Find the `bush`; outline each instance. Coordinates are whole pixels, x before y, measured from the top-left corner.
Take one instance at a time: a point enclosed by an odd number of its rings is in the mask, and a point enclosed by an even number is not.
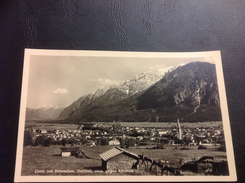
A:
[[[165,149],[162,144],[157,144],[156,147],[156,149]]]
[[[207,147],[202,145],[199,145],[198,149],[207,149]]]
[[[67,140],[67,144],[71,144],[72,145],[76,143],[76,141],[72,138],[71,138]]]
[[[226,146],[220,146],[222,147],[218,148],[219,151],[223,151],[226,152]]]
[[[148,145],[150,144],[147,142],[141,142],[140,141],[139,146],[143,146]]]
[[[67,139],[63,138],[62,140],[62,144],[64,147],[67,143]]]
[[[57,145],[62,145],[62,141],[60,140],[58,140],[54,142],[56,146]]]
[[[109,140],[106,138],[101,138],[100,145],[108,145],[109,144]]]
[[[45,137],[43,136],[38,136],[36,139],[35,144],[36,146],[40,145],[44,145]]]
[[[50,147],[48,146],[53,145],[53,139],[49,137],[50,138],[48,138],[44,140],[44,144],[43,145],[47,147]]]

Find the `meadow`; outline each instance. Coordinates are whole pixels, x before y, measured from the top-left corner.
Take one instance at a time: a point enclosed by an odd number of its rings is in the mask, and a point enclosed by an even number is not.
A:
[[[120,122],[121,127],[122,126],[129,127],[154,127],[159,128],[163,127],[168,128],[172,126],[176,126],[176,123],[178,122]],[[185,126],[191,128],[204,128],[209,127],[211,128],[221,126],[223,125],[222,121],[218,121],[214,122],[180,122],[180,123],[182,127]]]
[[[27,126],[38,129],[57,130],[74,130],[78,128],[80,126],[77,124],[61,123],[54,122],[50,121],[26,121],[25,124],[26,127],[29,127]]]
[[[68,123],[61,123],[49,121],[44,122],[44,121],[37,122],[39,121],[37,121],[33,122],[29,121],[25,123],[26,127],[29,126],[30,126],[34,128],[44,129],[51,130],[59,129],[60,130],[74,130],[78,128],[79,127],[79,123],[74,124]],[[123,127],[138,127],[143,128],[141,127],[148,128],[169,128],[173,126],[176,126],[176,122],[120,122],[117,124],[119,124]],[[216,127],[223,126],[223,125],[222,121],[218,121],[214,122],[180,122],[180,124],[182,127],[197,128],[204,128],[208,127],[212,128]],[[102,122],[101,121],[100,126],[107,127],[109,127],[113,125],[115,123],[111,122]],[[86,122],[89,123],[91,122]]]
[[[58,145],[54,145],[49,147],[37,146],[27,146],[23,149],[22,172],[22,176],[29,175],[42,175],[46,176],[51,175],[109,175],[101,171],[101,159],[99,155],[100,154],[114,147],[112,146],[107,146],[81,147],[81,148],[86,155],[90,157],[89,159],[84,159],[78,158],[73,156],[65,157],[60,156],[60,148],[63,147]],[[167,145],[163,147],[166,149],[147,149],[144,147],[130,147],[125,150],[156,160],[165,160],[170,162],[169,165],[178,165],[180,158],[181,158],[185,161],[197,160],[203,156],[214,156],[215,159],[226,159],[226,152],[218,151],[216,146],[209,146],[208,149],[198,150],[196,146],[188,146],[189,150],[181,150],[182,146],[177,146]],[[112,175],[153,175],[149,172],[139,171],[133,171],[135,172],[116,173],[116,172],[109,174]],[[69,172],[62,173],[55,170],[64,170]],[[42,170],[46,171],[44,174]]]
[[[81,146],[81,148],[86,155],[90,157],[89,159],[83,159],[72,156],[68,157],[60,157],[61,150],[60,152],[61,145],[51,145],[50,147],[36,146],[26,146],[23,148],[22,171],[22,175],[42,175],[46,176],[51,175],[108,175],[108,174],[101,171],[101,161],[100,154],[114,147],[112,146],[103,146],[85,147]],[[226,159],[226,152],[216,150],[220,146],[210,146],[206,149],[198,150],[198,146],[188,146],[189,150],[180,150],[185,146],[164,145],[164,149],[147,149],[146,146],[130,147],[125,150],[156,160],[162,160],[169,161],[170,166],[177,166],[181,158],[185,161],[197,160],[203,156],[214,156],[215,159]],[[26,126],[31,126],[35,128],[51,130],[57,129],[62,130],[73,130],[78,128],[80,124],[55,123],[51,121],[45,122],[26,122]],[[169,122],[165,123],[157,122],[120,122],[120,126],[130,127],[169,128],[172,126],[176,126],[176,122]],[[222,126],[222,121],[218,122],[207,122],[197,123],[181,122],[181,127],[185,126],[191,128],[204,128],[208,127],[212,128]],[[135,171],[134,172],[116,173],[111,173],[110,175],[153,175],[149,172]],[[103,123],[102,121],[101,126],[107,127],[116,123]],[[55,172],[55,170],[68,170],[65,172],[59,171]]]

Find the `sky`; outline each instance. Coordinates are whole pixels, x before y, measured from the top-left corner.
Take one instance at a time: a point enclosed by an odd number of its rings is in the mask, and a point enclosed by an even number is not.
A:
[[[195,61],[203,61],[212,62],[212,59],[202,58],[159,58],[137,58],[105,57],[93,57],[71,56],[55,56],[35,55],[31,55],[30,59],[28,83],[27,102],[27,108],[39,108],[45,106],[59,106],[64,107],[69,105],[82,96],[86,95],[95,91],[100,87],[104,85],[110,85],[121,81],[128,80],[141,73],[151,71],[160,74],[164,74],[171,67]]]

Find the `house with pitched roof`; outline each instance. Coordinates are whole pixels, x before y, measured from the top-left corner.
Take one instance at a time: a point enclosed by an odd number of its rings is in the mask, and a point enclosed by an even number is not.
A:
[[[105,172],[106,170],[113,171],[128,170],[132,169],[136,169],[139,162],[140,157],[137,154],[130,152],[118,147],[115,147],[111,149],[99,155],[102,159],[102,168]]]
[[[120,144],[119,140],[114,139],[114,140],[109,141],[109,145],[120,145]]]

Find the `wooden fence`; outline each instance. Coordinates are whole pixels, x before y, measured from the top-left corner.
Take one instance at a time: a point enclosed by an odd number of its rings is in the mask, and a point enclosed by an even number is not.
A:
[[[169,166],[169,162],[168,161],[158,160],[153,160],[147,157],[140,155],[140,159],[138,165],[139,170],[144,170],[149,172],[153,172],[157,175],[171,175],[169,174],[176,175],[180,175],[180,168],[176,168],[172,167]]]

